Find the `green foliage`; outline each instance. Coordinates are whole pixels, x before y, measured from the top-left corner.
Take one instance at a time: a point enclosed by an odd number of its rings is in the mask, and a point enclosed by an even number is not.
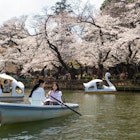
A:
[[[104,8],[107,4],[111,2],[113,0],[104,0],[104,1],[101,6],[101,8]]]
[[[72,9],[70,4],[67,4],[67,0],[61,0],[61,2],[56,2],[55,6],[52,7],[52,11],[53,9],[54,13],[59,14],[65,11],[70,12],[72,12]]]
[[[136,80],[140,79],[140,73],[138,73],[134,75],[133,79],[137,79]]]
[[[101,6],[101,9],[106,7],[109,3],[114,2],[120,2],[122,0],[104,0],[104,1]],[[126,0],[127,3],[132,3],[136,1],[137,0]]]

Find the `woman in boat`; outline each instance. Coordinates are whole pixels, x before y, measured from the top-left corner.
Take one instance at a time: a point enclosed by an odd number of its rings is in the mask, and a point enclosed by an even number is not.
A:
[[[45,81],[40,79],[37,83],[33,88],[31,91],[31,92],[29,96],[29,100],[32,105],[43,105],[45,100],[46,100],[45,91],[44,89],[45,85]]]
[[[59,86],[58,83],[54,82],[52,86],[52,89],[48,92],[48,96],[50,100],[50,102],[49,103],[54,105],[58,105],[61,104],[62,100],[61,98],[62,94],[62,91],[59,90]],[[55,99],[56,99],[56,100],[55,101]]]

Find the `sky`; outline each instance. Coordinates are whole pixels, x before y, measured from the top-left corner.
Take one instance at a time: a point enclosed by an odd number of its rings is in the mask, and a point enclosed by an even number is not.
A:
[[[48,7],[54,6],[57,1],[61,1],[59,0],[0,0],[0,25],[4,24],[2,23],[8,20],[13,17],[18,17],[22,15],[28,15],[39,14],[41,13],[43,8],[47,6]],[[100,9],[99,8],[101,4],[104,0],[80,0],[84,3],[88,2],[87,1],[91,3],[96,9]]]

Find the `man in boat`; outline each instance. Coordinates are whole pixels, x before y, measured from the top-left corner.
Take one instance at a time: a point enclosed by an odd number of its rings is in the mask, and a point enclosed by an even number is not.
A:
[[[103,84],[98,82],[97,85],[97,89],[103,89]]]

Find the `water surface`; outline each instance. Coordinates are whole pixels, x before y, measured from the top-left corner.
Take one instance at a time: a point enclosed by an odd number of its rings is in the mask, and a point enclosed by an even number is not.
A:
[[[0,127],[0,140],[36,140],[34,139],[43,140],[100,140],[140,140],[140,93],[128,93],[126,92],[122,93],[118,92],[114,95],[107,95],[109,94],[101,95],[86,94],[82,91],[63,91],[63,100],[67,102],[76,103],[80,105],[79,111],[83,116],[78,116],[75,112],[71,115],[60,118],[51,119],[43,121],[30,122],[6,125]],[[25,96],[24,103],[28,103],[27,97],[30,92],[26,92]]]

